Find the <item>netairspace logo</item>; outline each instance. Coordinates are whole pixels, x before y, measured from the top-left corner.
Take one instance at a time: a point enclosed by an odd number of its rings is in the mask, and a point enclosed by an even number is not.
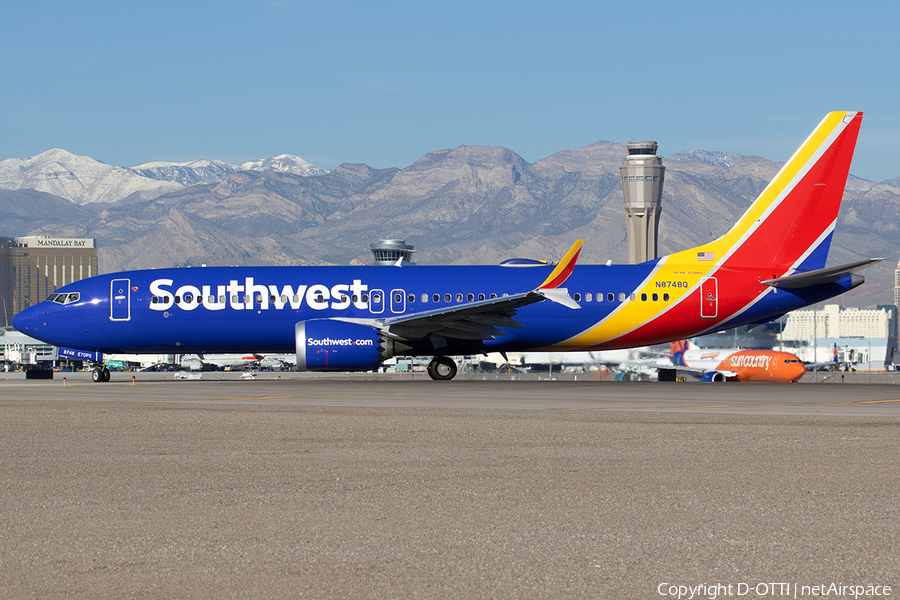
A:
[[[892,587],[880,585],[848,585],[840,583],[823,583],[816,585],[805,585],[788,582],[776,582],[724,584],[720,583],[712,584],[682,585],[663,582],[658,585],[656,590],[659,596],[675,598],[679,600],[705,599],[712,600],[718,598],[737,597],[754,598],[767,597],[771,598],[784,597],[791,598],[814,597],[847,598],[888,597],[892,596]]]

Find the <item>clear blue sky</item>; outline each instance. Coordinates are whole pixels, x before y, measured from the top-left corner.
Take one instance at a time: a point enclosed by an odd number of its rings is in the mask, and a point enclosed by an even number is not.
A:
[[[426,152],[470,144],[508,147],[532,162],[554,153],[602,140],[659,139],[661,155],[693,149],[720,150],[786,161],[827,111],[848,109],[866,112],[852,173],[876,181],[900,176],[900,2],[879,2],[673,2],[639,0],[622,2],[430,1],[278,0],[143,2],[47,1],[3,2],[0,41],[3,69],[0,90],[0,159],[31,156],[56,146],[115,165],[130,166],[153,160],[182,161],[204,158],[238,162],[290,152],[329,170],[342,162],[360,162],[375,167],[406,167]]]

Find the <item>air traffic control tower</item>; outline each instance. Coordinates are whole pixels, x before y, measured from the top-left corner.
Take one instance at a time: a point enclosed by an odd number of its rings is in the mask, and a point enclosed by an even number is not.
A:
[[[412,256],[415,251],[414,246],[406,244],[405,240],[396,238],[379,239],[379,241],[370,245],[370,249],[373,255],[375,265],[379,265],[388,266],[397,264],[398,260],[408,264],[414,264]]]
[[[620,168],[624,197],[628,239],[629,263],[634,264],[657,258],[658,250],[658,227],[661,210],[661,203],[665,168],[660,157],[655,154],[659,146],[655,140],[651,142],[631,142],[627,144],[628,155]]]

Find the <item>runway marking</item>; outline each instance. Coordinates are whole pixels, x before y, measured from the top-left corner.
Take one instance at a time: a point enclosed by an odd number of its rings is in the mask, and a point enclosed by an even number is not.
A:
[[[698,405],[676,406],[650,406],[642,407],[638,406],[628,407],[587,407],[565,408],[559,410],[660,410],[683,409],[737,408],[754,407],[797,406],[816,406],[849,405],[876,403],[895,403],[900,402],[900,399],[891,399],[889,400],[853,401],[845,402],[828,402],[784,403],[745,404],[723,405]]]

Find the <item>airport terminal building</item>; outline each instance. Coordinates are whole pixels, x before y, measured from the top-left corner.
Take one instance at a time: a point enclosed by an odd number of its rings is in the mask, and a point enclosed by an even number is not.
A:
[[[9,325],[15,314],[43,300],[51,293],[63,285],[99,274],[96,240],[91,238],[80,239],[56,238],[45,236],[29,236],[12,238],[0,237],[0,314],[0,325]]]

